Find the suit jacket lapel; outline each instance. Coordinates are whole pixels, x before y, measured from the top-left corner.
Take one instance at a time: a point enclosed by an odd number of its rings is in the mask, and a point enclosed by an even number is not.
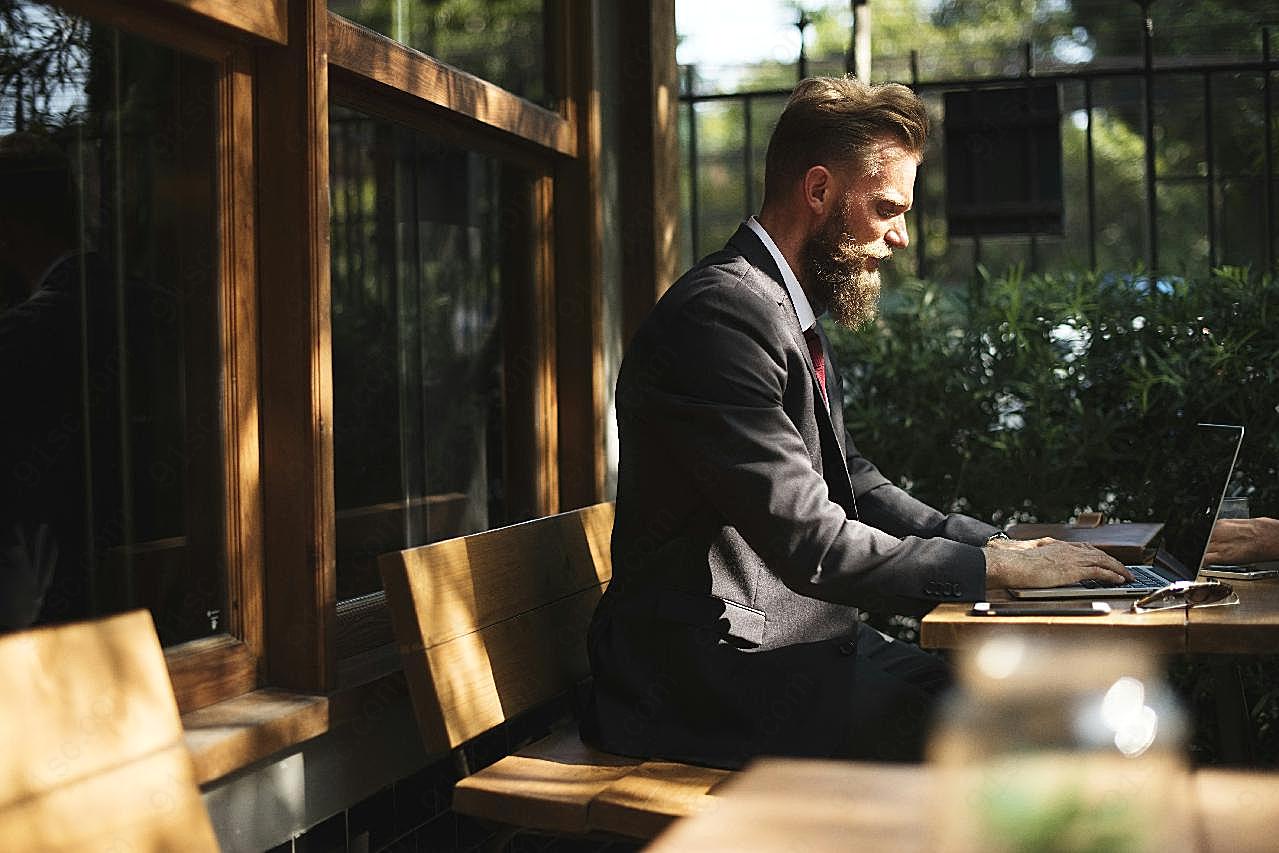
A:
[[[821,404],[822,390],[806,341],[781,273],[767,248],[747,225],[742,224],[729,242],[729,246],[740,253],[749,263],[768,277],[776,288],[776,298],[794,343],[803,354],[812,386],[815,414],[819,429],[825,478],[831,491],[831,497],[848,511],[851,518],[856,518],[855,502],[847,464],[843,436],[842,397],[837,380],[832,381],[834,372],[829,355],[829,343],[819,323],[816,328],[826,354],[828,391],[831,395],[830,407]]]
[[[753,266],[767,276],[775,286],[777,304],[785,309],[783,313],[792,337],[804,356],[816,399],[821,399],[821,388],[806,340],[800,327],[797,314],[791,301],[782,274],[771,254],[752,230],[744,222],[729,241],[729,246],[739,252]],[[826,341],[823,334],[823,347]],[[822,415],[818,412],[819,421]]]

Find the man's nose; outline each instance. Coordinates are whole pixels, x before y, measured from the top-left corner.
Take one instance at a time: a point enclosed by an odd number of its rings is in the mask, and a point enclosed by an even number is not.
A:
[[[909,243],[909,236],[904,213],[893,220],[884,238],[886,243],[891,247],[895,249],[904,249],[908,247]]]

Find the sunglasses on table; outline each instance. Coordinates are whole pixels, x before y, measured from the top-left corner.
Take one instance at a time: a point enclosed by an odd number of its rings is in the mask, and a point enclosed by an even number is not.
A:
[[[1214,581],[1204,582],[1178,581],[1147,594],[1132,604],[1131,612],[1140,613],[1166,609],[1238,605],[1239,599],[1230,584]]]

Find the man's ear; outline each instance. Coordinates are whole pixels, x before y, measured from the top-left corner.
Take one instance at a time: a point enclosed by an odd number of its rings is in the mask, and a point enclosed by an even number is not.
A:
[[[820,165],[814,165],[808,169],[803,178],[803,195],[804,201],[809,210],[817,217],[824,217],[834,198],[833,176],[827,167]]]

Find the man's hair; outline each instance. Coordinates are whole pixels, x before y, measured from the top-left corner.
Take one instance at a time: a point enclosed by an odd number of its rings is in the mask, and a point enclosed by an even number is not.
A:
[[[877,145],[887,139],[897,142],[920,159],[928,134],[928,118],[922,101],[908,87],[893,83],[870,85],[851,77],[813,77],[801,81],[793,92],[772,134],[766,156],[765,197],[783,193],[786,184],[799,178],[815,165],[854,164],[873,174],[879,164],[875,156]]]

